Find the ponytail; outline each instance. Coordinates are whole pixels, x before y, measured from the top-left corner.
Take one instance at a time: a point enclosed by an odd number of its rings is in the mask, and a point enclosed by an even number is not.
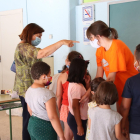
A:
[[[112,39],[117,39],[118,38],[118,34],[116,30],[117,29],[111,28],[109,28],[111,34],[110,34],[109,38]]]

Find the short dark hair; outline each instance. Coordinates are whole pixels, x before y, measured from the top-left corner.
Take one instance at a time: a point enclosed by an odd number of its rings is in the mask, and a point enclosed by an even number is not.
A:
[[[96,77],[98,78],[94,78],[91,82],[90,84],[91,88],[91,92],[92,91],[96,92],[98,87],[101,82],[106,81],[101,77]]]
[[[140,45],[139,43],[136,47],[135,56],[137,61],[140,61]]]
[[[97,91],[95,93],[95,100],[98,105],[112,105],[116,102],[118,101],[118,94],[115,84],[111,82],[105,81],[101,83],[100,84],[97,89]]]
[[[38,25],[34,23],[31,23],[29,24],[24,28],[22,32],[19,36],[21,40],[25,40],[27,44],[28,43],[31,44],[32,36],[35,34],[44,32],[44,29]]]
[[[87,62],[86,64],[85,60],[78,58],[74,58],[76,59],[73,59],[70,65],[68,77],[68,80],[66,81],[77,83],[82,83],[84,79],[83,80],[87,67]]]
[[[76,51],[71,51],[68,55],[67,57],[70,62],[72,62],[72,60],[76,58],[80,58],[83,59],[83,58],[82,54]]]
[[[48,75],[50,71],[50,67],[47,63],[39,61],[39,62],[34,63],[32,67],[31,68],[31,74],[33,79],[35,80],[39,80],[40,76],[44,74],[47,75]]]

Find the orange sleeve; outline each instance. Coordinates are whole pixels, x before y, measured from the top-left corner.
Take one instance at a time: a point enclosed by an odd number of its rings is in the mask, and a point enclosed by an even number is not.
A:
[[[102,57],[101,53],[102,55],[101,51],[102,53],[102,48],[101,47],[97,49],[96,52],[96,62],[98,67],[101,66],[102,66]]]
[[[124,52],[123,52],[120,50],[114,50],[111,55],[109,65],[109,73],[113,72],[126,71],[127,70],[126,67],[126,63],[125,56]]]

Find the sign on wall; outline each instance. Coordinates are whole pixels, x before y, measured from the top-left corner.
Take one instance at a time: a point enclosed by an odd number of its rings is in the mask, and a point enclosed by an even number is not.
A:
[[[83,23],[86,24],[92,24],[94,21],[94,5],[89,5],[91,6],[84,6],[82,9]]]
[[[88,39],[86,34],[88,27],[83,27],[83,41],[84,45],[89,45],[89,39]]]

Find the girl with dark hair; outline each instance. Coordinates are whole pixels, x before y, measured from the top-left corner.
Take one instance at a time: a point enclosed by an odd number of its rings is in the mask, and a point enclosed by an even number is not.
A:
[[[116,87],[112,82],[104,81],[99,84],[99,85],[96,92],[94,94],[96,103],[99,106],[91,108],[89,111],[89,115],[88,126],[90,130],[89,140],[117,140],[115,139],[122,140],[129,140],[125,138],[121,132],[121,123],[122,117],[118,112],[111,110],[110,105],[113,105],[117,100],[118,102],[118,95]]]
[[[134,60],[132,52],[130,50],[125,43],[120,40],[118,40],[118,35],[117,31],[113,28],[108,27],[107,24],[102,21],[97,21],[90,25],[90,26],[87,31],[87,37],[89,38],[91,46],[98,49],[97,50],[96,52],[97,70],[96,77],[103,77],[104,72],[105,72],[107,79],[107,81],[113,81],[118,91],[119,99],[117,106],[118,111],[119,111],[119,107],[121,103],[122,97],[121,97],[125,83],[128,78],[137,74],[138,72],[134,69],[133,62]]]
[[[73,134],[67,123],[67,119],[69,111],[68,106],[69,105],[68,100],[68,86],[69,82],[67,81],[68,77],[69,69],[71,63],[73,59],[78,58],[84,59],[83,58],[83,57],[79,52],[75,51],[71,51],[68,55],[65,61],[65,65],[67,66],[68,70],[64,73],[61,74],[58,79],[57,84],[57,90],[56,94],[57,98],[57,102],[58,108],[60,112],[60,120],[63,121],[64,125],[64,132],[66,140],[72,140],[73,136]]]
[[[35,47],[41,42],[42,33],[44,32],[44,29],[38,25],[34,23],[30,23],[24,28],[22,32],[19,36],[21,40],[17,46],[15,52],[14,58],[16,67],[16,73],[15,78],[14,89],[13,90],[17,92],[20,96],[21,101],[23,109],[23,126],[22,139],[25,140],[30,140],[30,137],[27,130],[28,121],[30,116],[27,110],[27,106],[24,98],[26,90],[33,84],[33,79],[31,78],[31,74],[30,70],[32,66],[35,62],[41,61],[41,58],[47,57],[58,49],[63,45],[68,45],[66,46],[71,47],[78,41],[66,40],[61,40],[51,45],[44,48],[44,49],[39,48]]]
[[[68,124],[72,131],[74,136],[74,140],[85,140],[87,124],[87,116],[88,104],[87,106],[88,100],[83,104],[79,103],[79,102],[84,94],[86,93],[86,89],[88,89],[90,84],[89,85],[89,80],[85,80],[83,79],[86,79],[87,71],[87,67],[88,63],[85,60],[77,58],[72,61],[69,70],[68,79],[67,81],[69,82],[68,91],[69,110],[68,118],[67,120]],[[85,81],[86,85],[85,84],[85,88],[83,84],[84,82]]]

